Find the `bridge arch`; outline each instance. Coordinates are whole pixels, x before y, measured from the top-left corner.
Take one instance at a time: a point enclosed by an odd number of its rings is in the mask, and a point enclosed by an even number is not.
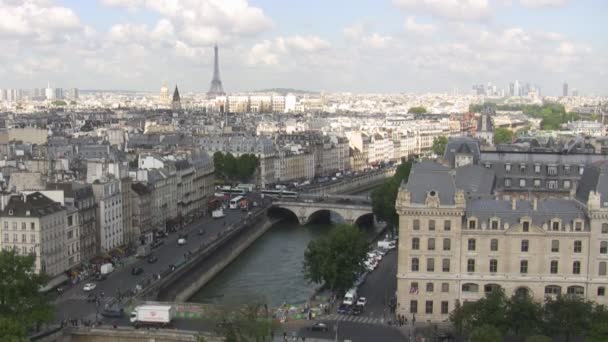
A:
[[[374,222],[374,216],[373,212],[368,212],[370,213],[365,213],[359,216],[354,220],[353,224],[356,226],[373,226]]]
[[[297,214],[292,210],[288,208],[276,206],[271,206],[267,211],[267,215],[270,217],[275,218],[279,218],[283,220],[291,221],[300,223],[300,220]]]
[[[339,224],[341,223],[345,223],[346,221],[342,214],[336,210],[328,209],[319,209],[309,214],[307,218],[305,219],[304,224],[308,224],[316,222],[321,221],[321,220]]]

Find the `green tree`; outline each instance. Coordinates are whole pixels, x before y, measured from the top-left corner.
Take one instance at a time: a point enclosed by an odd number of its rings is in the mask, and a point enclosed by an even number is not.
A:
[[[439,157],[443,157],[447,145],[448,139],[444,136],[440,136],[433,139],[432,151]]]
[[[225,177],[224,172],[224,155],[222,152],[218,151],[213,154],[213,160],[214,164],[215,174],[220,177]]]
[[[526,293],[525,295],[515,295],[511,297],[506,306],[506,321],[510,330],[516,335],[530,336],[534,333],[538,333],[542,324],[541,318],[542,316],[542,308],[540,304],[534,301],[530,295]]]
[[[485,324],[487,325],[481,325],[474,329],[471,335],[470,342],[496,342],[502,340],[502,336],[500,330],[495,327]]]
[[[464,335],[468,334],[472,330],[473,326],[474,314],[474,303],[466,303],[463,305],[457,300],[455,307],[450,314],[449,318],[459,334]]]
[[[214,317],[218,317],[216,324],[216,332],[227,341],[240,342],[260,342],[271,341],[271,337],[274,332],[278,330],[280,324],[271,317],[270,313],[265,310],[266,306],[260,303],[252,303],[232,308],[224,308],[219,312],[215,313]]]
[[[236,174],[237,178],[242,181],[248,181],[253,175],[259,164],[259,158],[253,154],[243,154],[237,159]]]
[[[228,153],[224,155],[223,162],[223,173],[226,179],[233,179],[236,177],[237,173],[237,159],[230,153]]]
[[[368,250],[368,243],[365,234],[359,229],[351,225],[342,224],[332,229],[328,236],[323,238],[311,241],[308,245],[304,255],[303,272],[305,277],[308,281],[320,284],[324,284],[330,289],[342,293],[351,288],[358,276],[364,269],[363,263],[366,257]]]
[[[603,305],[594,305],[593,311],[591,325],[590,329],[587,335],[586,340],[592,342],[608,341],[608,309]]]
[[[410,160],[399,165],[397,168],[394,176],[384,182],[371,193],[373,213],[377,218],[386,222],[393,227],[397,225],[398,218],[395,208],[395,204],[399,188],[402,182],[407,182],[412,165]]]
[[[514,135],[513,131],[510,130],[506,128],[499,128],[501,127],[494,129],[494,144],[502,144],[511,143]]]
[[[413,107],[409,108],[408,113],[415,114],[423,114],[427,113],[427,109],[425,107],[419,106],[415,106],[417,107]]]
[[[498,329],[503,333],[505,333],[507,329],[506,313],[507,305],[507,300],[503,288],[497,288],[487,293],[485,297],[477,301],[473,305],[473,310],[474,314],[473,325],[478,327],[484,325],[492,326]]]
[[[551,338],[544,335],[531,335],[533,336],[526,337],[526,338],[525,342],[552,342],[552,340]]]
[[[546,333],[549,335],[561,335],[565,336],[567,341],[571,341],[572,338],[578,335],[581,335],[589,330],[592,312],[592,304],[577,296],[571,295],[559,296],[555,299],[550,299],[546,301],[543,312],[544,316]]]
[[[0,254],[0,336],[9,341],[27,341],[27,332],[52,319],[52,309],[48,297],[38,290],[46,283],[46,277],[32,272],[34,265],[34,259],[33,255],[25,256],[19,256],[13,251],[2,250]]]

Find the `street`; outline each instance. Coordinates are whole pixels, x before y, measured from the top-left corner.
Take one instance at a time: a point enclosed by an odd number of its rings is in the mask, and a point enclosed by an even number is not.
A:
[[[124,292],[135,288],[136,284],[141,283],[148,279],[151,279],[153,274],[158,274],[167,269],[178,260],[183,258],[186,252],[199,246],[213,236],[225,230],[232,224],[240,221],[248,214],[239,210],[225,209],[226,217],[219,219],[213,219],[209,216],[188,225],[176,233],[172,233],[164,239],[164,244],[153,250],[152,254],[158,257],[158,261],[152,264],[147,262],[147,258],[139,259],[134,256],[121,259],[123,266],[115,269],[106,280],[98,282],[89,280],[81,282],[66,290],[55,299],[56,309],[55,321],[72,318],[95,320],[97,308],[94,302],[87,302],[87,296],[91,293],[99,295],[103,292],[105,295],[100,305],[99,312],[103,310],[104,304],[115,300],[118,291]],[[187,245],[178,247],[177,240],[178,234],[188,234]],[[97,284],[95,290],[88,292],[83,291],[84,283],[93,282]],[[132,275],[130,270],[134,267],[142,267],[144,272],[137,276]],[[206,231],[204,235],[198,235],[199,228]]]

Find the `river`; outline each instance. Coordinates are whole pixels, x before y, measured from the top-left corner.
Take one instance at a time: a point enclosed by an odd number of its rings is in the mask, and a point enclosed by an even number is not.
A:
[[[312,240],[327,234],[333,226],[332,224],[319,224],[300,226],[294,221],[281,221],[271,228],[210,282],[192,297],[189,301],[196,302],[229,304],[236,303],[245,303],[253,301],[262,301],[275,308],[285,302],[292,304],[305,303],[309,297],[314,291],[317,285],[308,283],[303,277],[302,268],[303,256],[308,243]]]

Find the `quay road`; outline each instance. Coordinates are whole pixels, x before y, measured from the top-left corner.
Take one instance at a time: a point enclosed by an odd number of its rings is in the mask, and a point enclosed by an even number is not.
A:
[[[224,232],[233,224],[237,224],[246,218],[247,213],[240,210],[225,209],[225,218],[215,219],[208,216],[192,223],[164,238],[164,244],[151,251],[159,260],[151,264],[147,262],[147,258],[138,259],[133,256],[121,259],[123,266],[117,268],[109,275],[107,279],[99,282],[90,280],[80,282],[60,294],[55,301],[56,307],[56,313],[55,318],[58,322],[65,319],[82,319],[95,320],[97,312],[101,313],[106,303],[110,303],[116,300],[118,291],[124,292],[134,289],[136,285],[152,278],[153,274],[161,274],[177,261],[183,258],[185,253],[199,247],[202,243],[207,242],[215,236]],[[87,297],[89,293],[100,295],[103,291],[104,295],[99,310],[94,302],[87,302]],[[177,239],[179,234],[188,234],[187,244],[183,246],[177,246]],[[84,284],[89,282],[97,284],[95,290],[88,292],[83,291]],[[131,274],[132,267],[140,267],[145,271],[141,274],[136,276]],[[246,196],[256,201],[262,206],[262,202],[256,194],[249,194]],[[202,229],[206,231],[202,236],[197,233]]]

